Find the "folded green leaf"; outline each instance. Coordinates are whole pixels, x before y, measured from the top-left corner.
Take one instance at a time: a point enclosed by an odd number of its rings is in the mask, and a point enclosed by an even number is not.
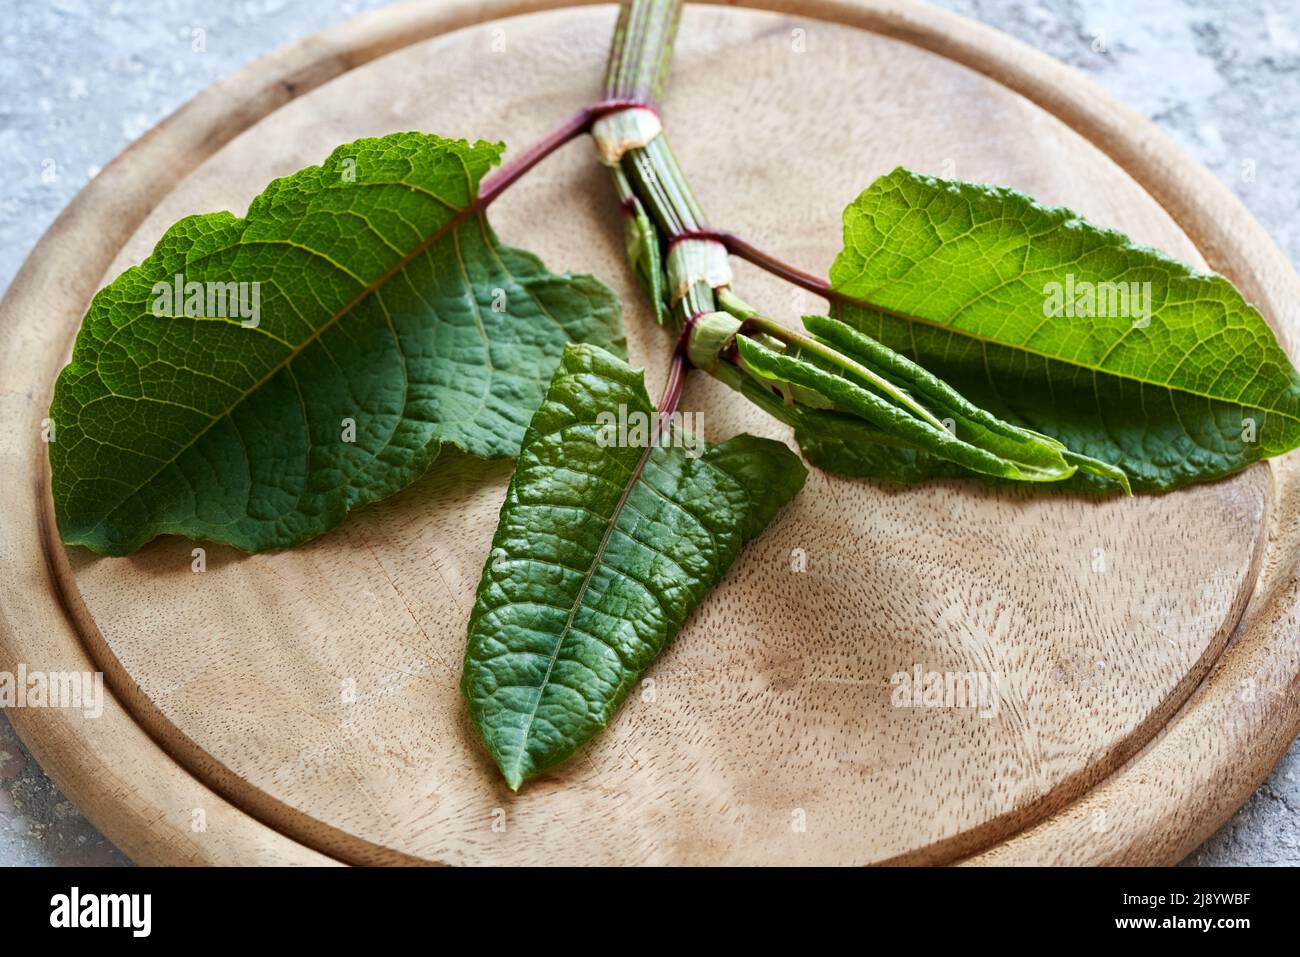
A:
[[[668,442],[620,441],[613,423],[645,424],[655,415],[641,372],[596,347],[570,346],[527,432],[471,615],[462,687],[473,719],[511,789],[564,759],[605,726],[644,670],[739,553],[801,488],[807,473],[797,457],[779,442],[742,435],[712,447],[680,441],[680,432],[665,432]]]
[[[1032,469],[1049,466],[1049,474],[1065,477],[1055,465],[1058,455],[1070,468],[1070,474],[1077,470],[1114,483],[1127,492],[1131,491],[1127,475],[1119,468],[1067,449],[1055,439],[1008,423],[975,405],[945,382],[912,361],[836,319],[825,316],[805,316],[804,324],[818,339],[913,395],[942,420],[955,437],[967,444],[977,446],[1011,462],[1024,462]],[[937,448],[928,453],[952,459]]]
[[[925,451],[978,473],[1019,481],[1060,481],[1073,475],[1077,467],[1066,462],[1058,442],[1011,427],[971,406],[961,412],[955,411],[957,404],[937,410],[962,416],[959,420],[951,416],[947,425],[933,414],[933,405],[926,420],[841,371],[831,371],[802,356],[785,354],[744,336],[736,340],[742,369],[779,388],[793,387],[814,393],[833,403],[833,411],[863,422],[871,431],[890,436],[894,443]],[[796,394],[796,404],[814,406]],[[846,352],[841,353],[855,359],[859,357]]]
[[[447,442],[479,457],[513,456],[567,341],[583,340],[622,350],[621,318],[616,297],[593,277],[551,274],[532,254],[500,245],[482,215],[472,209],[480,178],[501,157],[501,144],[467,143],[411,131],[338,147],[325,163],[271,183],[241,219],[225,212],[188,217],[169,229],[148,259],[121,275],[94,298],[53,396],[52,491],[63,541],[111,554],[127,554],[161,532],[231,543],[247,552],[293,545],[335,527],[349,510],[388,496],[424,474]]]
[[[1265,322],[1225,278],[1196,271],[1114,232],[1088,224],[1067,209],[1044,207],[1009,189],[935,179],[899,169],[875,182],[844,213],[845,246],[829,274],[834,291],[864,304],[840,303],[832,311],[837,318],[916,362],[1001,419],[1050,435],[1072,450],[1066,459],[1097,474],[1096,460],[1123,468],[1136,490],[1161,490],[1222,476],[1300,445],[1300,378]],[[954,473],[952,465],[927,454],[865,442],[819,448],[825,467],[860,475],[921,478]]]
[[[656,321],[661,325],[665,324],[668,314],[666,295],[666,284],[661,251],[661,239],[644,206],[636,196],[624,172],[618,167],[611,167],[612,178],[623,209],[625,250],[626,256],[639,283],[653,307]]]

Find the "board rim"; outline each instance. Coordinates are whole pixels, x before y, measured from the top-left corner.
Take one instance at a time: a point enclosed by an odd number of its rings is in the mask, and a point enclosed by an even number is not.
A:
[[[1291,573],[1300,545],[1300,495],[1290,457],[1267,467],[1271,491],[1256,582],[1232,639],[1167,722],[1140,750],[1070,801],[965,859],[974,863],[1174,863],[1207,837],[1253,792],[1300,729],[1300,699],[1294,689],[1300,654],[1284,634],[1300,614],[1300,588]],[[49,366],[49,346],[22,324],[50,299],[49,282],[62,272],[63,300],[87,302],[111,260],[145,215],[124,215],[123,208],[148,209],[224,143],[298,96],[389,52],[462,27],[527,13],[588,5],[588,0],[417,1],[367,13],[265,56],[199,94],[122,153],[78,194],[33,249],[0,305],[0,331],[19,346],[0,362],[1,379],[23,367],[15,359],[27,345]],[[1030,100],[1094,144],[1165,209],[1214,269],[1229,275],[1271,320],[1288,352],[1300,325],[1300,281],[1277,245],[1226,187],[1149,123],[1074,71],[996,30],[911,0],[812,0],[746,0],[732,5],[833,22],[907,42],[973,69]],[[381,848],[349,834],[341,844],[329,825],[289,830],[242,788],[226,800],[232,774],[203,749],[175,757],[139,713],[155,706],[114,659],[94,666],[109,673],[110,687],[102,719],[123,735],[113,751],[94,751],[82,741],[81,717],[49,708],[10,711],[16,730],[49,774],[107,836],[143,863],[329,863],[325,854],[355,862],[415,862],[392,848]],[[23,546],[47,540],[53,524],[43,443],[19,427],[0,440],[0,466],[36,489],[37,509],[6,521],[15,567],[0,572],[0,592],[40,607],[0,608],[0,668],[56,653],[91,665],[81,628],[94,627],[59,547],[18,562]],[[157,809],[143,797],[153,789],[129,786],[157,774],[196,806],[215,807],[242,840],[212,840],[169,821],[160,840]],[[1183,781],[1178,794],[1151,792],[1148,783],[1190,729],[1218,733],[1235,744],[1197,768],[1197,788]],[[0,399],[17,420],[39,423],[53,378],[42,371],[38,388]],[[1224,707],[1246,679],[1277,690],[1230,720]],[[99,269],[87,268],[81,236],[101,234]],[[1099,805],[1117,821],[1112,831],[1086,833]],[[52,631],[38,638],[12,620],[41,621]],[[67,282],[73,261],[89,281]],[[1250,754],[1249,773],[1240,773],[1240,753]],[[105,792],[105,776],[122,786]]]

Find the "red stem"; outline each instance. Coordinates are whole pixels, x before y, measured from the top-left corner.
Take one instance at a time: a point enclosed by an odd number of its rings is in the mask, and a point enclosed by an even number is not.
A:
[[[686,373],[692,368],[687,356],[687,346],[690,334],[698,316],[689,319],[684,326],[673,352],[667,381],[660,399],[649,445],[653,448],[658,442],[663,424],[676,411],[682,395]]]
[[[474,206],[476,212],[480,212],[511,185],[554,151],[580,135],[588,133],[595,122],[606,115],[628,109],[646,109],[654,111],[654,107],[634,100],[605,100],[591,105],[576,113],[508,162],[482,182],[477,200]]]
[[[658,112],[652,104],[632,99],[612,99],[595,103],[574,114],[483,181],[477,199],[457,219],[467,218],[482,211],[511,185],[557,149],[582,134],[589,133],[593,124],[602,117],[626,109],[645,109]],[[794,266],[755,246],[734,233],[725,230],[704,229],[684,232],[671,238],[669,246],[686,239],[712,240],[722,244],[728,252],[794,285],[834,302],[856,301],[835,291],[827,280]],[[681,397],[686,373],[690,367],[685,348],[694,322],[694,317],[684,325],[673,354],[667,382],[658,407],[659,418],[665,418],[675,412]],[[654,446],[661,424],[656,420]],[[738,334],[749,334],[743,322]]]
[[[593,104],[576,113],[526,149],[482,182],[477,199],[454,218],[459,221],[481,212],[511,185],[557,149],[580,135],[590,132],[592,125],[602,117],[625,109],[645,109],[658,113],[652,104],[630,99],[610,99]],[[659,403],[650,446],[657,444],[662,421],[676,411],[682,394],[685,375],[688,369],[686,346],[694,320],[693,316],[684,326],[673,354],[667,382]]]
[[[685,376],[688,365],[685,353],[679,349],[674,351],[667,381],[658,406],[658,413],[660,417],[669,416],[676,411],[682,394]]]
[[[728,252],[794,285],[814,293],[830,301],[852,301],[850,297],[846,297],[832,289],[828,281],[790,264],[760,249],[733,233],[727,231],[709,229],[674,238],[674,241],[689,238],[713,240],[723,245]]]

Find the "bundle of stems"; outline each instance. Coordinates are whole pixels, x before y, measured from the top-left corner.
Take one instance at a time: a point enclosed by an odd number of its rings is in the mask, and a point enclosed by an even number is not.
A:
[[[1001,419],[973,403],[935,375],[853,327],[828,316],[804,316],[805,332],[796,331],[749,306],[734,289],[728,257],[738,256],[839,306],[850,301],[823,280],[773,257],[730,232],[710,228],[664,131],[659,106],[682,6],[680,0],[626,0],[622,4],[610,54],[604,90],[606,102],[597,106],[589,127],[624,210],[628,258],[660,321],[681,330],[661,411],[675,410],[685,369],[701,368],[795,429],[798,435],[834,436],[836,441],[886,445],[928,453],[986,477],[1052,483],[1085,471],[1129,488],[1126,474],[1117,467],[1070,451],[1059,441]]]

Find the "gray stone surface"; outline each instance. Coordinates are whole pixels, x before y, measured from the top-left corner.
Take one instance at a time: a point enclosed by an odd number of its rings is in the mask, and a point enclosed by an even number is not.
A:
[[[79,189],[113,156],[187,99],[246,62],[322,27],[384,4],[379,0],[353,0],[330,4],[299,0],[120,2],[58,0],[37,5],[0,0],[0,163],[9,173],[0,203],[0,288],[5,288],[42,232]],[[1081,70],[1163,128],[1228,184],[1270,231],[1294,263],[1300,253],[1300,0],[1036,0],[940,0],[940,5],[998,27]],[[59,793],[0,716],[0,864],[120,864],[129,863]],[[1239,813],[1185,862],[1191,864],[1300,865],[1300,745],[1295,747]]]

